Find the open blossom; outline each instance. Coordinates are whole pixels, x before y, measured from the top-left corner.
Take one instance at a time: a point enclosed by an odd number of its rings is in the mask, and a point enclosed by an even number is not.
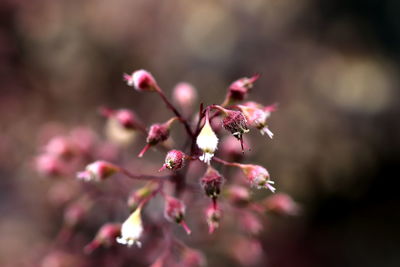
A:
[[[96,161],[86,166],[86,167],[85,171],[79,172],[77,174],[77,178],[86,181],[94,181],[98,182],[103,180],[114,174],[119,171],[119,168],[112,164],[108,162],[104,161]]]
[[[121,236],[116,238],[116,241],[121,244],[126,245],[129,247],[135,244],[139,247],[141,246],[141,242],[139,240],[141,236],[143,231],[143,227],[141,217],[141,208],[137,208],[128,218],[122,225],[121,230]]]
[[[250,126],[254,127],[258,129],[259,129],[262,135],[267,134],[271,139],[273,136],[273,134],[269,129],[267,125],[267,119],[271,116],[271,112],[276,110],[276,105],[273,105],[265,107],[257,103],[253,102],[248,102],[246,103],[238,106],[243,113],[247,120]]]
[[[271,184],[274,184],[274,182],[270,180],[270,176],[267,170],[261,166],[257,165],[247,164],[240,164],[241,168],[244,173],[248,179],[252,186],[254,186],[259,189],[263,188],[267,188],[273,192],[276,190]]]
[[[124,74],[124,79],[127,83],[128,85],[133,87],[138,91],[151,91],[156,90],[157,86],[157,84],[153,76],[147,71],[142,69],[134,72],[130,75],[126,74]]]
[[[215,151],[217,150],[218,142],[218,138],[212,128],[209,121],[208,114],[207,114],[205,119],[205,123],[197,138],[196,142],[199,148],[203,151],[203,155],[201,156],[200,157],[200,161],[201,160],[209,165],[210,161],[214,155]]]

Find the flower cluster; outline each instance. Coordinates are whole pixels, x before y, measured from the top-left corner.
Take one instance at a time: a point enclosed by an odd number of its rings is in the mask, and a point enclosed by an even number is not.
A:
[[[260,250],[258,241],[253,238],[263,230],[262,218],[268,212],[287,215],[296,215],[300,208],[287,194],[279,193],[257,202],[253,200],[251,194],[252,187],[276,191],[267,169],[259,165],[243,163],[248,145],[244,138],[254,128],[271,137],[272,133],[266,124],[277,105],[264,106],[252,101],[244,102],[260,75],[238,79],[229,86],[224,100],[221,104],[201,105],[199,111],[193,110],[197,99],[196,88],[187,83],[179,83],[174,89],[171,102],[152,74],[142,69],[123,76],[127,84],[139,92],[150,92],[158,95],[172,114],[161,123],[153,123],[147,129],[137,114],[129,109],[100,108],[100,112],[108,121],[106,131],[109,141],[100,141],[100,137],[88,131],[74,132],[69,136],[55,136],[47,142],[35,162],[38,172],[48,176],[67,176],[76,171],[77,183],[83,187],[75,194],[67,195],[64,221],[67,231],[62,235],[65,242],[71,239],[78,228],[85,223],[96,208],[113,214],[114,221],[102,221],[95,237],[85,246],[84,251],[89,254],[101,247],[118,247],[118,244],[137,247],[150,258],[154,253],[153,247],[162,252],[152,260],[152,266],[201,266],[207,261],[200,251],[188,247],[174,235],[184,232],[194,238],[200,238],[203,230],[198,224],[206,225],[210,234],[231,223],[227,218],[237,216],[234,224],[243,229],[234,235],[233,240],[239,240],[226,251],[239,261],[244,259],[236,255],[239,249],[248,245],[255,248],[255,259]],[[158,150],[166,156],[163,163],[145,163],[145,159],[153,150]],[[174,124],[180,124],[186,135],[185,142],[174,142],[172,131],[179,127]],[[130,144],[140,139],[140,134],[145,143],[137,158],[133,156]],[[116,153],[112,154],[110,150],[98,151],[108,142],[116,144]],[[149,167],[160,168],[152,174],[140,174],[141,170]],[[122,151],[130,154],[135,161],[123,160]],[[101,201],[108,195],[113,205],[102,205]],[[230,155],[235,161],[223,160],[220,155]],[[241,181],[232,179],[234,171],[240,174]],[[127,255],[120,253],[130,263],[136,262]],[[192,193],[197,191],[196,186],[201,188],[202,196]],[[126,198],[126,205],[121,207],[121,197]],[[114,214],[125,214],[129,216],[116,218]],[[172,231],[177,225],[185,230]],[[226,134],[225,141],[220,143],[221,136]],[[252,239],[239,233],[250,233]],[[192,183],[192,177],[197,177],[197,183]],[[176,147],[176,143],[183,143],[182,147]],[[196,112],[199,116],[189,116]],[[124,167],[129,162],[137,162]],[[164,213],[164,219],[158,215]],[[74,195],[79,200],[73,201]],[[104,219],[108,216],[97,216]]]

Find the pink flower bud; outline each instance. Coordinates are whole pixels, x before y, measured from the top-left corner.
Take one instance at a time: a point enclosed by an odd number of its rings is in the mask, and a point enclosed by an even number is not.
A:
[[[170,196],[166,196],[165,201],[164,215],[166,219],[172,222],[182,225],[182,226],[189,235],[191,231],[186,224],[184,220],[185,210],[186,208],[183,202],[178,199],[175,198]]]
[[[127,203],[130,210],[132,211],[136,210],[144,200],[148,197],[158,188],[158,184],[150,182],[150,183],[143,187],[131,193],[128,198]]]
[[[115,119],[121,126],[127,129],[134,129],[141,128],[141,125],[136,116],[133,112],[127,109],[112,110],[112,109],[102,107],[100,111],[103,116]]]
[[[186,155],[181,151],[177,150],[172,150],[168,152],[166,156],[164,165],[162,167],[159,171],[160,171],[166,168],[174,171],[181,169],[184,165]]]
[[[118,167],[112,164],[105,161],[96,161],[86,166],[86,167],[85,171],[79,172],[77,174],[77,178],[86,181],[94,181],[99,182],[106,179],[107,178],[119,171]]]
[[[73,227],[75,226],[82,221],[90,207],[92,203],[90,202],[86,199],[79,199],[68,206],[64,212],[64,221],[65,225],[69,227]]]
[[[151,91],[156,90],[157,86],[158,87],[156,82],[154,78],[149,72],[142,69],[134,72],[130,75],[126,74],[124,74],[124,79],[127,83],[128,85],[133,87],[138,91]]]
[[[232,256],[243,266],[264,266],[263,264],[259,265],[262,259],[263,253],[262,247],[259,241],[255,239],[240,238],[240,239],[234,241],[231,248]]]
[[[250,193],[248,189],[244,187],[236,185],[231,185],[233,186],[228,187],[226,191],[226,196],[229,201],[233,204],[240,207],[247,205],[250,201]]]
[[[250,89],[252,88],[255,81],[259,79],[260,75],[256,74],[249,78],[245,77],[237,80],[232,83],[229,87],[229,96],[231,100],[236,100],[240,101],[246,98]]]
[[[35,167],[38,172],[42,175],[49,176],[56,176],[64,174],[66,166],[65,165],[57,156],[50,154],[43,154],[36,157],[35,162]]]
[[[286,194],[281,193],[270,196],[264,202],[264,206],[266,207],[267,211],[269,211],[282,215],[297,215],[299,212],[300,208],[298,204],[288,195]]]
[[[221,186],[223,182],[223,178],[221,174],[210,165],[209,165],[207,170],[203,177],[202,177],[200,182],[207,196],[213,199],[216,199],[219,195],[221,190]]]
[[[144,154],[150,147],[155,145],[168,139],[170,132],[169,130],[172,123],[172,122],[176,120],[178,118],[173,118],[171,119],[165,123],[161,124],[153,124],[150,128],[148,135],[146,139],[147,144],[142,150],[139,154],[138,157],[142,157]]]
[[[224,138],[221,142],[220,147],[220,151],[222,158],[226,158],[226,160],[231,161],[237,162],[241,161],[242,158],[243,160],[243,151],[240,146],[238,146],[237,142],[237,138],[231,135],[225,137]],[[245,147],[243,148],[251,147],[251,145],[248,139],[244,138],[244,135],[243,138],[243,142]],[[247,155],[249,151],[248,150]]]
[[[240,166],[242,170],[248,179],[251,185],[254,186],[259,189],[263,188],[267,188],[273,192],[276,190],[271,184],[274,184],[274,182],[270,180],[270,177],[268,171],[264,168],[262,166],[249,164],[241,164]]]
[[[61,136],[56,136],[49,140],[49,141],[45,147],[45,153],[53,155],[59,157],[69,157],[73,155],[76,151],[76,147],[74,147],[73,143],[67,137]]]
[[[209,227],[209,232],[210,234],[214,232],[219,226],[220,221],[222,216],[221,210],[219,208],[212,204],[206,210],[206,217],[207,223]]]
[[[259,234],[262,229],[263,229],[263,225],[259,218],[252,213],[247,211],[243,211],[238,217],[241,228],[245,231],[251,234],[255,235]]]
[[[97,233],[96,236],[92,242],[85,246],[84,250],[86,253],[90,253],[97,248],[101,246],[110,246],[115,243],[116,238],[121,235],[121,224],[119,223],[107,223],[102,226]]]
[[[173,92],[172,97],[174,102],[180,106],[183,110],[185,114],[189,113],[191,110],[197,98],[197,91],[191,84],[183,82],[178,84],[177,84],[173,90]]]
[[[199,267],[204,266],[206,265],[206,261],[205,257],[200,251],[193,249],[189,248],[185,248],[181,257],[182,259],[180,262],[180,266],[191,267]]]

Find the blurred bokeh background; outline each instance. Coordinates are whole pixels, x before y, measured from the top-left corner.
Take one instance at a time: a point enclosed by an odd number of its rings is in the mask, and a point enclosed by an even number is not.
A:
[[[262,74],[249,98],[265,104],[279,103],[279,111],[274,114],[269,126],[276,136],[272,141],[252,132],[251,142],[255,148],[251,160],[267,167],[280,190],[288,193],[303,206],[302,215],[296,218],[272,218],[267,232],[262,235],[262,250],[266,258],[260,266],[400,266],[399,194],[394,182],[398,175],[399,116],[400,32],[400,2],[395,0],[264,0],[200,1],[114,0],[61,1],[47,0],[28,1],[18,0],[1,0],[0,8],[0,266],[15,266],[54,237],[57,224],[49,219],[55,217],[46,197],[50,182],[39,177],[32,169],[32,159],[38,151],[44,127],[51,125],[66,129],[81,125],[92,127],[102,136],[104,120],[96,113],[99,106],[133,108],[146,124],[167,120],[167,116],[156,94],[139,94],[123,82],[122,73],[142,68],[149,70],[168,94],[176,83],[183,81],[190,82],[197,88],[199,97],[205,104],[222,103],[228,85],[235,79],[258,72]],[[133,158],[143,144],[140,138],[139,144],[129,148]]]

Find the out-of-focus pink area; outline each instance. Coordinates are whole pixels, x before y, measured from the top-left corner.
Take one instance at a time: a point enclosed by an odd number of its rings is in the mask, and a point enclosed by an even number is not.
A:
[[[151,93],[139,93],[124,83],[123,74],[142,68],[150,71],[168,96],[172,96],[174,87],[180,82],[188,82],[197,89],[197,95],[188,89],[186,97],[175,101],[194,101],[182,109],[197,108],[200,100],[206,104],[221,103],[230,84],[236,79],[262,73],[248,99],[267,104],[279,103],[267,126],[275,134],[272,140],[253,129],[245,139],[245,149],[251,161],[266,167],[280,192],[284,192],[302,204],[301,217],[287,219],[272,216],[263,227],[261,238],[234,239],[226,229],[219,234],[232,241],[232,248],[225,249],[215,240],[215,248],[196,246],[206,251],[209,266],[234,266],[239,263],[256,266],[398,266],[400,259],[398,252],[399,237],[397,208],[399,203],[398,193],[390,183],[398,166],[399,124],[399,85],[400,25],[398,19],[400,5],[395,1],[274,0],[224,1],[91,0],[87,1],[51,0],[25,1],[8,0],[0,2],[0,177],[0,266],[31,266],[31,260],[46,267],[63,266],[94,266],[100,263],[78,251],[49,249],[49,245],[58,233],[66,204],[79,193],[74,184],[74,172],[65,167],[65,161],[78,167],[87,159],[116,159],[118,147],[125,146],[123,156],[128,167],[145,172],[157,171],[165,156],[149,149],[145,163],[131,163],[145,143],[145,136],[118,128],[114,121],[107,121],[97,113],[100,106],[133,110],[145,125],[165,121],[171,117],[158,97]],[[42,173],[57,172],[70,175],[71,180],[57,181],[40,177],[36,170]],[[223,143],[234,158],[240,158],[240,152],[233,148],[229,139]],[[102,215],[90,215],[95,219],[84,229],[92,233]],[[111,255],[102,258],[104,266],[118,266]],[[259,226],[254,218],[244,218],[251,227],[258,231]],[[84,159],[73,157],[75,150],[88,152]],[[171,134],[178,144],[182,143],[179,133],[172,130]],[[227,215],[226,220],[236,220]]]

